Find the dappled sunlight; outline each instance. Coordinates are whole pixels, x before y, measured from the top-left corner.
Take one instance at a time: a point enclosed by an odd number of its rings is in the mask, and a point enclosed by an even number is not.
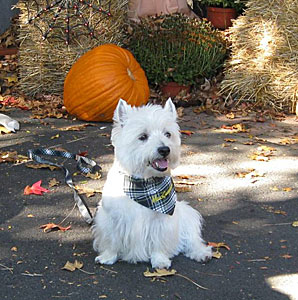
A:
[[[266,280],[267,283],[272,289],[288,296],[290,300],[297,300],[298,298],[298,273],[294,273],[292,274],[285,274],[269,277]]]

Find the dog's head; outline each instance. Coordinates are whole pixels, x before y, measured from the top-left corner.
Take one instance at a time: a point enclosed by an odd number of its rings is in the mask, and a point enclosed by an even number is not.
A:
[[[154,176],[164,176],[170,174],[170,170],[178,166],[180,155],[180,136],[179,127],[176,121],[177,115],[175,107],[170,98],[168,99],[164,107],[157,105],[148,105],[140,107],[132,107],[123,100],[121,98],[114,113],[114,125],[111,138],[115,151],[115,155],[122,168],[130,175],[137,176],[141,178],[148,178]]]

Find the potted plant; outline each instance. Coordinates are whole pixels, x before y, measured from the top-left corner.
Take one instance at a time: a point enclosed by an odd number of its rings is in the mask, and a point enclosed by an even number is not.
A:
[[[227,50],[225,41],[223,37],[218,31],[211,27],[210,23],[196,18],[190,18],[181,14],[172,14],[142,18],[139,23],[131,23],[130,35],[127,46],[145,71],[147,77],[150,84],[159,86],[161,90],[165,91],[168,84],[177,86],[178,93],[182,89],[188,88],[202,78],[213,76],[221,66],[225,58]]]
[[[231,26],[232,22],[231,20],[236,18],[239,13],[241,13],[245,6],[245,0],[197,0],[197,2],[201,4],[206,6],[207,10],[207,18],[211,23],[215,27],[221,29],[225,29]]]

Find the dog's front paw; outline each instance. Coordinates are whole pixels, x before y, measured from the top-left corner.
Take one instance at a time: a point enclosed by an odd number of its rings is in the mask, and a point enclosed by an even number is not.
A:
[[[151,262],[152,268],[159,269],[164,269],[164,268],[168,269],[171,265],[171,260],[165,255],[161,253],[153,253],[151,257]]]
[[[185,255],[191,259],[195,260],[199,262],[204,262],[209,261],[212,257],[212,246],[206,246],[202,244],[196,251],[193,251],[189,253],[185,253],[187,254]]]
[[[117,254],[111,253],[107,251],[104,251],[103,253],[95,258],[95,263],[101,264],[105,264],[109,265],[114,264],[117,260]]]

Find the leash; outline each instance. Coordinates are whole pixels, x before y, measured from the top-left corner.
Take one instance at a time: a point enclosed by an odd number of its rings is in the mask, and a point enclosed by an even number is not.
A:
[[[70,159],[75,159],[77,162],[77,169],[84,174],[93,173],[101,170],[101,167],[96,164],[96,162],[90,159],[83,156],[64,151],[53,150],[49,149],[29,149],[28,154],[29,158],[39,163],[55,166],[59,168],[64,170],[65,174],[65,183],[73,190],[73,194],[75,202],[82,216],[87,224],[91,225],[93,221],[93,217],[87,204],[83,198],[81,198],[73,183],[72,176],[67,168],[62,165],[44,159],[40,157],[41,155],[48,156],[56,156],[65,158]]]

